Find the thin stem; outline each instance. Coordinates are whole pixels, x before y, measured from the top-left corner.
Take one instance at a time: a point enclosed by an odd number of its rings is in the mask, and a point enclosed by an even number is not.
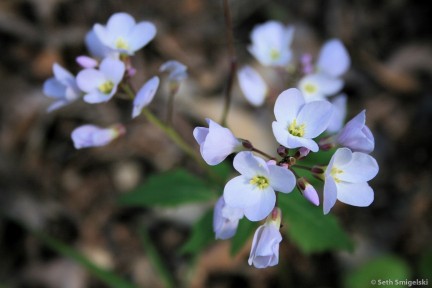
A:
[[[311,171],[312,169],[312,167],[305,166],[303,165],[295,164],[293,167],[306,170]]]
[[[262,155],[265,157],[266,157],[271,160],[276,160],[275,158],[268,154],[260,150],[253,147],[251,150],[252,151]]]
[[[174,98],[175,94],[171,91],[170,90],[167,106],[167,117],[166,121],[167,125],[172,126],[173,111],[174,103]]]
[[[225,23],[226,38],[227,42],[229,56],[230,62],[230,68],[225,89],[225,100],[221,123],[223,127],[226,126],[226,122],[231,102],[231,95],[234,77],[237,69],[237,59],[233,42],[233,30],[232,19],[229,5],[228,0],[224,0],[223,4]]]

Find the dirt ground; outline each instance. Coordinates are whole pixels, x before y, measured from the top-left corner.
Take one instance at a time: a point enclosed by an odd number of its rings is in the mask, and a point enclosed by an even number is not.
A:
[[[144,225],[179,287],[342,287],[346,274],[367,261],[383,255],[396,255],[412,268],[411,279],[419,278],[418,262],[424,253],[432,248],[432,173],[432,46],[430,26],[431,5],[426,1],[349,1],[335,0],[329,1],[231,0],[236,50],[240,63],[259,67],[247,50],[250,30],[257,24],[273,19],[296,26],[294,49],[316,54],[324,40],[336,37],[344,42],[352,58],[352,67],[345,76],[346,82],[343,91],[348,95],[349,119],[365,108],[367,112],[367,124],[375,135],[376,147],[373,154],[380,166],[380,174],[370,183],[375,191],[375,202],[367,209],[338,204],[333,211],[356,244],[355,253],[331,252],[305,255],[287,238],[281,246],[280,263],[276,268],[258,270],[247,265],[248,248],[232,260],[229,255],[229,242],[219,240],[196,259],[197,268],[190,270],[191,258],[176,253],[190,233],[191,226],[206,207],[195,205],[181,209],[152,209],[120,207],[116,202],[117,197],[131,190],[153,173],[183,167],[199,173],[200,169],[157,128],[143,118],[129,123],[128,135],[105,147],[75,150],[70,137],[71,130],[82,124],[91,123],[103,126],[120,121],[129,121],[130,103],[121,99],[93,106],[80,101],[50,114],[45,111],[51,101],[41,93],[43,82],[52,75],[52,64],[57,61],[74,73],[80,71],[74,57],[87,53],[82,39],[94,23],[105,23],[114,12],[125,11],[137,19],[153,21],[158,29],[156,38],[133,58],[139,71],[134,80],[137,84],[157,73],[159,65],[168,59],[176,59],[188,65],[189,76],[176,99],[175,128],[198,150],[192,136],[192,129],[206,117],[219,118],[222,107],[222,96],[229,67],[223,18],[222,1],[185,0],[133,1],[107,0],[2,0],[0,6],[0,189],[0,287],[39,287],[54,288],[107,287],[76,263],[55,253],[19,225],[13,218],[33,228],[42,230],[76,248],[102,267],[112,270],[141,287],[164,287],[139,240],[137,225]],[[229,117],[229,126],[245,138],[253,138],[262,148],[274,147],[268,136],[268,128],[273,118],[271,106],[261,110],[248,106],[235,83],[233,109]],[[160,91],[150,109],[164,118],[166,94]]]

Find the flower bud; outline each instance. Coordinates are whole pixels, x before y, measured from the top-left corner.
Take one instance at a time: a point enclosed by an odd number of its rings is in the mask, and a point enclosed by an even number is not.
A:
[[[115,139],[125,134],[126,130],[124,126],[120,124],[116,124],[108,128],[101,128],[97,126],[93,125],[84,125],[77,128],[72,132],[71,136],[74,143],[75,148],[78,149],[92,147],[97,147],[104,146],[108,144]]]
[[[297,180],[297,185],[303,196],[310,202],[316,206],[319,206],[319,197],[317,192],[315,188],[303,177],[302,177]]]
[[[279,155],[282,157],[286,157],[288,155],[288,151],[289,151],[285,146],[281,145],[279,145],[279,147],[277,149],[278,156]]]

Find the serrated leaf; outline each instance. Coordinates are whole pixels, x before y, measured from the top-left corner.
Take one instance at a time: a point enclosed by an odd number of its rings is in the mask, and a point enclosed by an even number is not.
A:
[[[282,210],[283,218],[287,225],[287,233],[291,240],[296,243],[303,252],[307,253],[341,249],[350,251],[354,248],[351,241],[339,224],[336,218],[332,215],[323,215],[322,208],[313,206],[295,190],[290,195],[280,195],[278,199],[279,206]]]
[[[213,209],[210,209],[196,222],[192,229],[191,235],[188,240],[180,249],[180,253],[187,254],[197,254],[210,244],[215,241],[215,236],[213,230]]]
[[[369,288],[380,286],[396,288],[406,286],[406,285],[397,284],[397,281],[409,279],[410,275],[410,269],[406,262],[399,258],[394,256],[384,256],[373,260],[361,266],[355,271],[349,274],[348,275],[345,280],[345,287],[350,288]]]
[[[153,175],[148,178],[146,182],[129,193],[122,195],[119,199],[119,203],[123,205],[134,206],[162,206],[166,207],[175,206],[182,204],[202,202],[213,200],[217,197],[215,192],[208,183],[182,169],[178,169],[169,172]]]
[[[252,222],[245,218],[244,218],[240,220],[235,236],[232,239],[230,252],[232,256],[236,255],[243,247],[248,239],[252,236],[257,227],[257,222]]]

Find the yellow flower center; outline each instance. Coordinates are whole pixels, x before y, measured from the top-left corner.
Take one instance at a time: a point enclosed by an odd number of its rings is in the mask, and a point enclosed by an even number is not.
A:
[[[274,61],[279,59],[280,57],[280,52],[278,50],[274,49],[273,48],[270,52],[270,56],[271,60],[273,60]]]
[[[288,128],[288,131],[291,135],[299,137],[303,137],[305,133],[305,124],[297,125],[296,119],[294,119],[290,124]]]
[[[129,46],[127,42],[121,37],[119,37],[116,41],[116,48],[118,49],[122,49],[127,50]]]
[[[307,93],[312,94],[313,94],[318,90],[316,85],[310,83],[307,83],[304,85],[304,89]]]
[[[343,170],[339,169],[335,167],[334,166],[331,170],[330,175],[332,176],[336,183],[340,183],[342,181],[336,176],[339,174],[343,173]]]
[[[109,81],[106,81],[98,86],[98,88],[102,93],[107,94],[111,93],[112,89],[114,88],[114,84],[113,82],[108,80]]]
[[[250,180],[250,184],[256,185],[259,189],[264,189],[268,187],[269,185],[269,181],[266,177],[262,176],[255,176]]]

